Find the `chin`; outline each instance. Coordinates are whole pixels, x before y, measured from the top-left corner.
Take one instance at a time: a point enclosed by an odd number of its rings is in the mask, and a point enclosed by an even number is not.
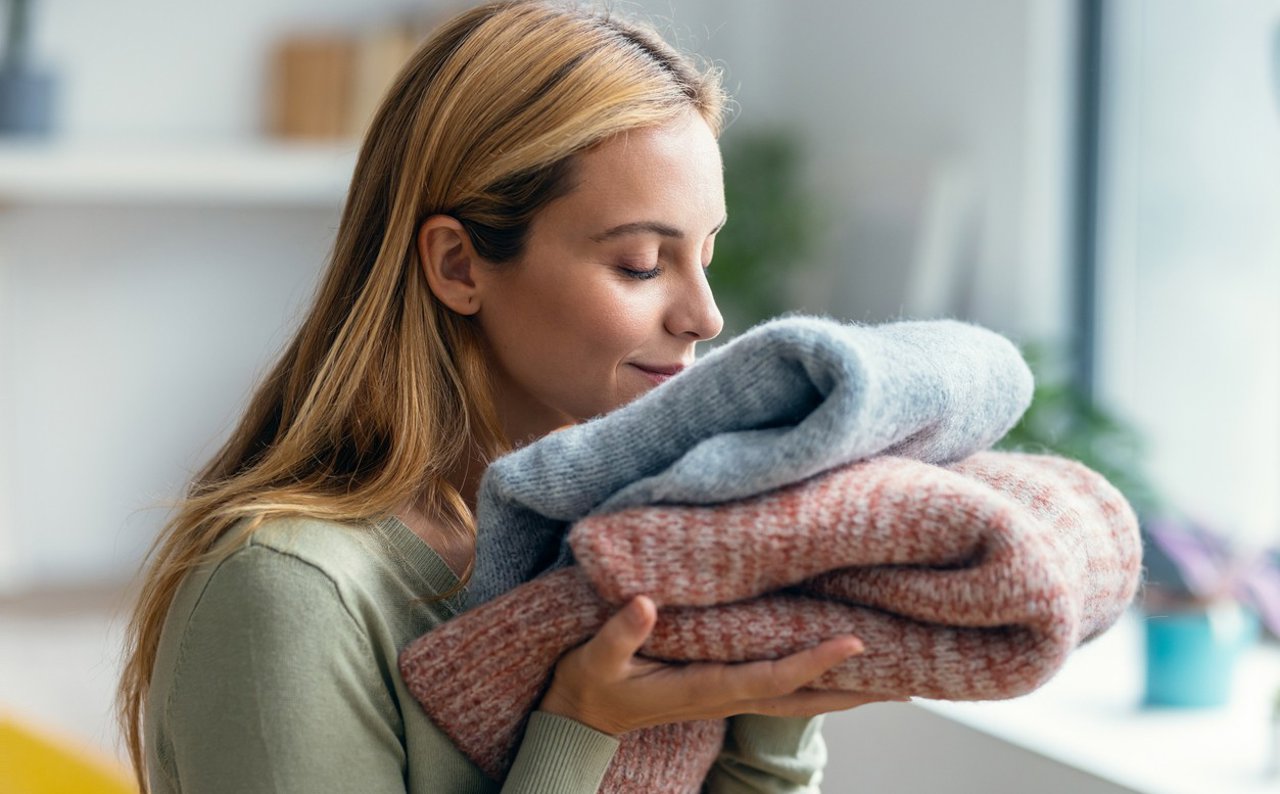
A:
[[[644,393],[641,393],[604,403],[599,407],[593,415],[593,417],[607,414],[619,409],[640,397]]]

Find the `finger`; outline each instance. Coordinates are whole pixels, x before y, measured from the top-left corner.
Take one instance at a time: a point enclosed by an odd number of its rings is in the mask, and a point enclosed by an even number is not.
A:
[[[825,641],[816,646],[777,660],[737,664],[729,674],[742,682],[743,688],[739,690],[739,700],[755,700],[776,697],[788,694],[811,682],[833,667],[864,651],[864,647],[860,640],[852,635]]]
[[[656,622],[656,608],[651,599],[645,596],[636,596],[607,621],[590,641],[584,645],[583,652],[593,666],[597,665],[606,669],[619,669],[631,659],[648,638]]]

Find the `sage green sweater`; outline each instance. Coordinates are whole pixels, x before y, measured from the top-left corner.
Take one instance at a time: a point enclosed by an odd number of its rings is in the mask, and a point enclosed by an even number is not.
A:
[[[150,782],[154,792],[412,792],[423,794],[478,792],[577,794],[595,792],[619,742],[573,720],[541,712],[533,713],[512,770],[502,786],[485,777],[424,714],[400,680],[396,655],[405,645],[456,614],[461,599],[423,601],[456,585],[457,578],[427,544],[393,518],[365,528],[309,519],[268,521],[226,556],[191,573],[179,590],[164,626],[147,705],[145,731]],[[827,754],[819,732],[821,721],[744,716],[732,719],[726,746],[707,781],[710,792],[815,792]]]

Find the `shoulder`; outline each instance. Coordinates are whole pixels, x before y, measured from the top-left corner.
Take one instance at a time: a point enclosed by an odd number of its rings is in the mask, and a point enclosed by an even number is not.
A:
[[[220,567],[251,568],[240,575],[253,574],[253,569],[304,568],[329,581],[339,596],[352,607],[361,600],[385,601],[391,598],[399,600],[443,592],[457,582],[436,555],[426,544],[397,522],[381,521],[340,522],[304,517],[267,519],[247,535],[233,530],[222,542]]]
[[[349,583],[369,575],[369,571],[378,567],[376,556],[365,550],[352,535],[359,530],[328,522],[292,519],[267,521],[244,537],[237,526],[215,545],[211,558],[191,575],[187,583],[188,611],[192,618],[236,615],[241,626],[308,622],[309,617],[327,613],[328,618],[348,616],[353,619],[358,612],[350,607]]]
[[[302,517],[268,519],[247,534],[237,525],[215,547],[213,557],[203,570],[192,577],[189,607],[209,612],[203,605],[217,591],[243,605],[246,599],[258,604],[257,609],[275,611],[283,618],[314,599],[323,598],[340,606],[356,625],[377,635],[376,640],[389,648],[405,643],[456,613],[458,597],[431,599],[451,589],[458,581],[429,546],[396,520],[341,522]]]
[[[215,593],[233,597],[238,601],[253,600],[262,610],[275,603],[288,608],[290,602],[322,596],[344,602],[351,598],[351,583],[368,580],[386,569],[385,555],[379,553],[376,541],[366,527],[306,518],[268,519],[245,536],[240,525],[234,526],[215,546],[210,560],[192,577],[198,590],[193,607],[208,601]]]
[[[398,646],[448,617],[449,603],[430,603],[433,585],[418,555],[426,547],[403,528],[372,522],[340,522],[294,517],[268,520],[251,529],[236,524],[215,544],[207,560],[188,574],[168,612],[162,644],[171,646],[177,659],[188,656],[184,649],[202,636],[214,643],[233,643],[261,651],[282,650],[288,645],[329,646],[346,636],[353,644],[350,650],[393,658]]]
[[[379,666],[389,670],[400,647],[456,613],[454,600],[431,600],[430,596],[448,584],[434,574],[444,567],[421,541],[402,527],[385,524],[348,524],[305,518],[268,520],[247,533],[237,525],[215,545],[210,559],[188,575],[171,606],[161,640],[159,663],[179,664],[193,644],[253,649],[264,658],[275,651],[296,659],[298,650],[333,652],[334,646],[346,644],[349,655],[380,658]]]
[[[331,579],[338,580],[353,577],[383,566],[387,555],[376,525],[372,523],[344,523],[304,517],[268,519],[244,537],[237,537],[234,529],[227,541],[235,547],[228,549],[228,558],[243,554],[282,562],[286,560],[314,568]]]

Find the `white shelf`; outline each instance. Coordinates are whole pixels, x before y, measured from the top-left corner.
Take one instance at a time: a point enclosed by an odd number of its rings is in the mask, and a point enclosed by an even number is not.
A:
[[[1218,709],[1145,709],[1139,704],[1143,672],[1142,628],[1140,616],[1130,611],[1105,635],[1078,649],[1058,675],[1032,694],[1009,701],[972,703],[962,702],[918,701],[919,705],[970,727],[1078,769],[1148,794],[1275,794],[1280,791],[1280,777],[1270,768],[1277,739],[1269,725],[1272,699],[1280,683],[1280,650],[1260,645],[1247,652],[1237,672],[1231,703]]]
[[[166,142],[25,142],[13,140],[0,142],[0,206],[83,204],[130,204],[269,205],[287,207],[338,207],[343,202],[355,163],[358,143],[306,144],[263,142],[188,143]]]

